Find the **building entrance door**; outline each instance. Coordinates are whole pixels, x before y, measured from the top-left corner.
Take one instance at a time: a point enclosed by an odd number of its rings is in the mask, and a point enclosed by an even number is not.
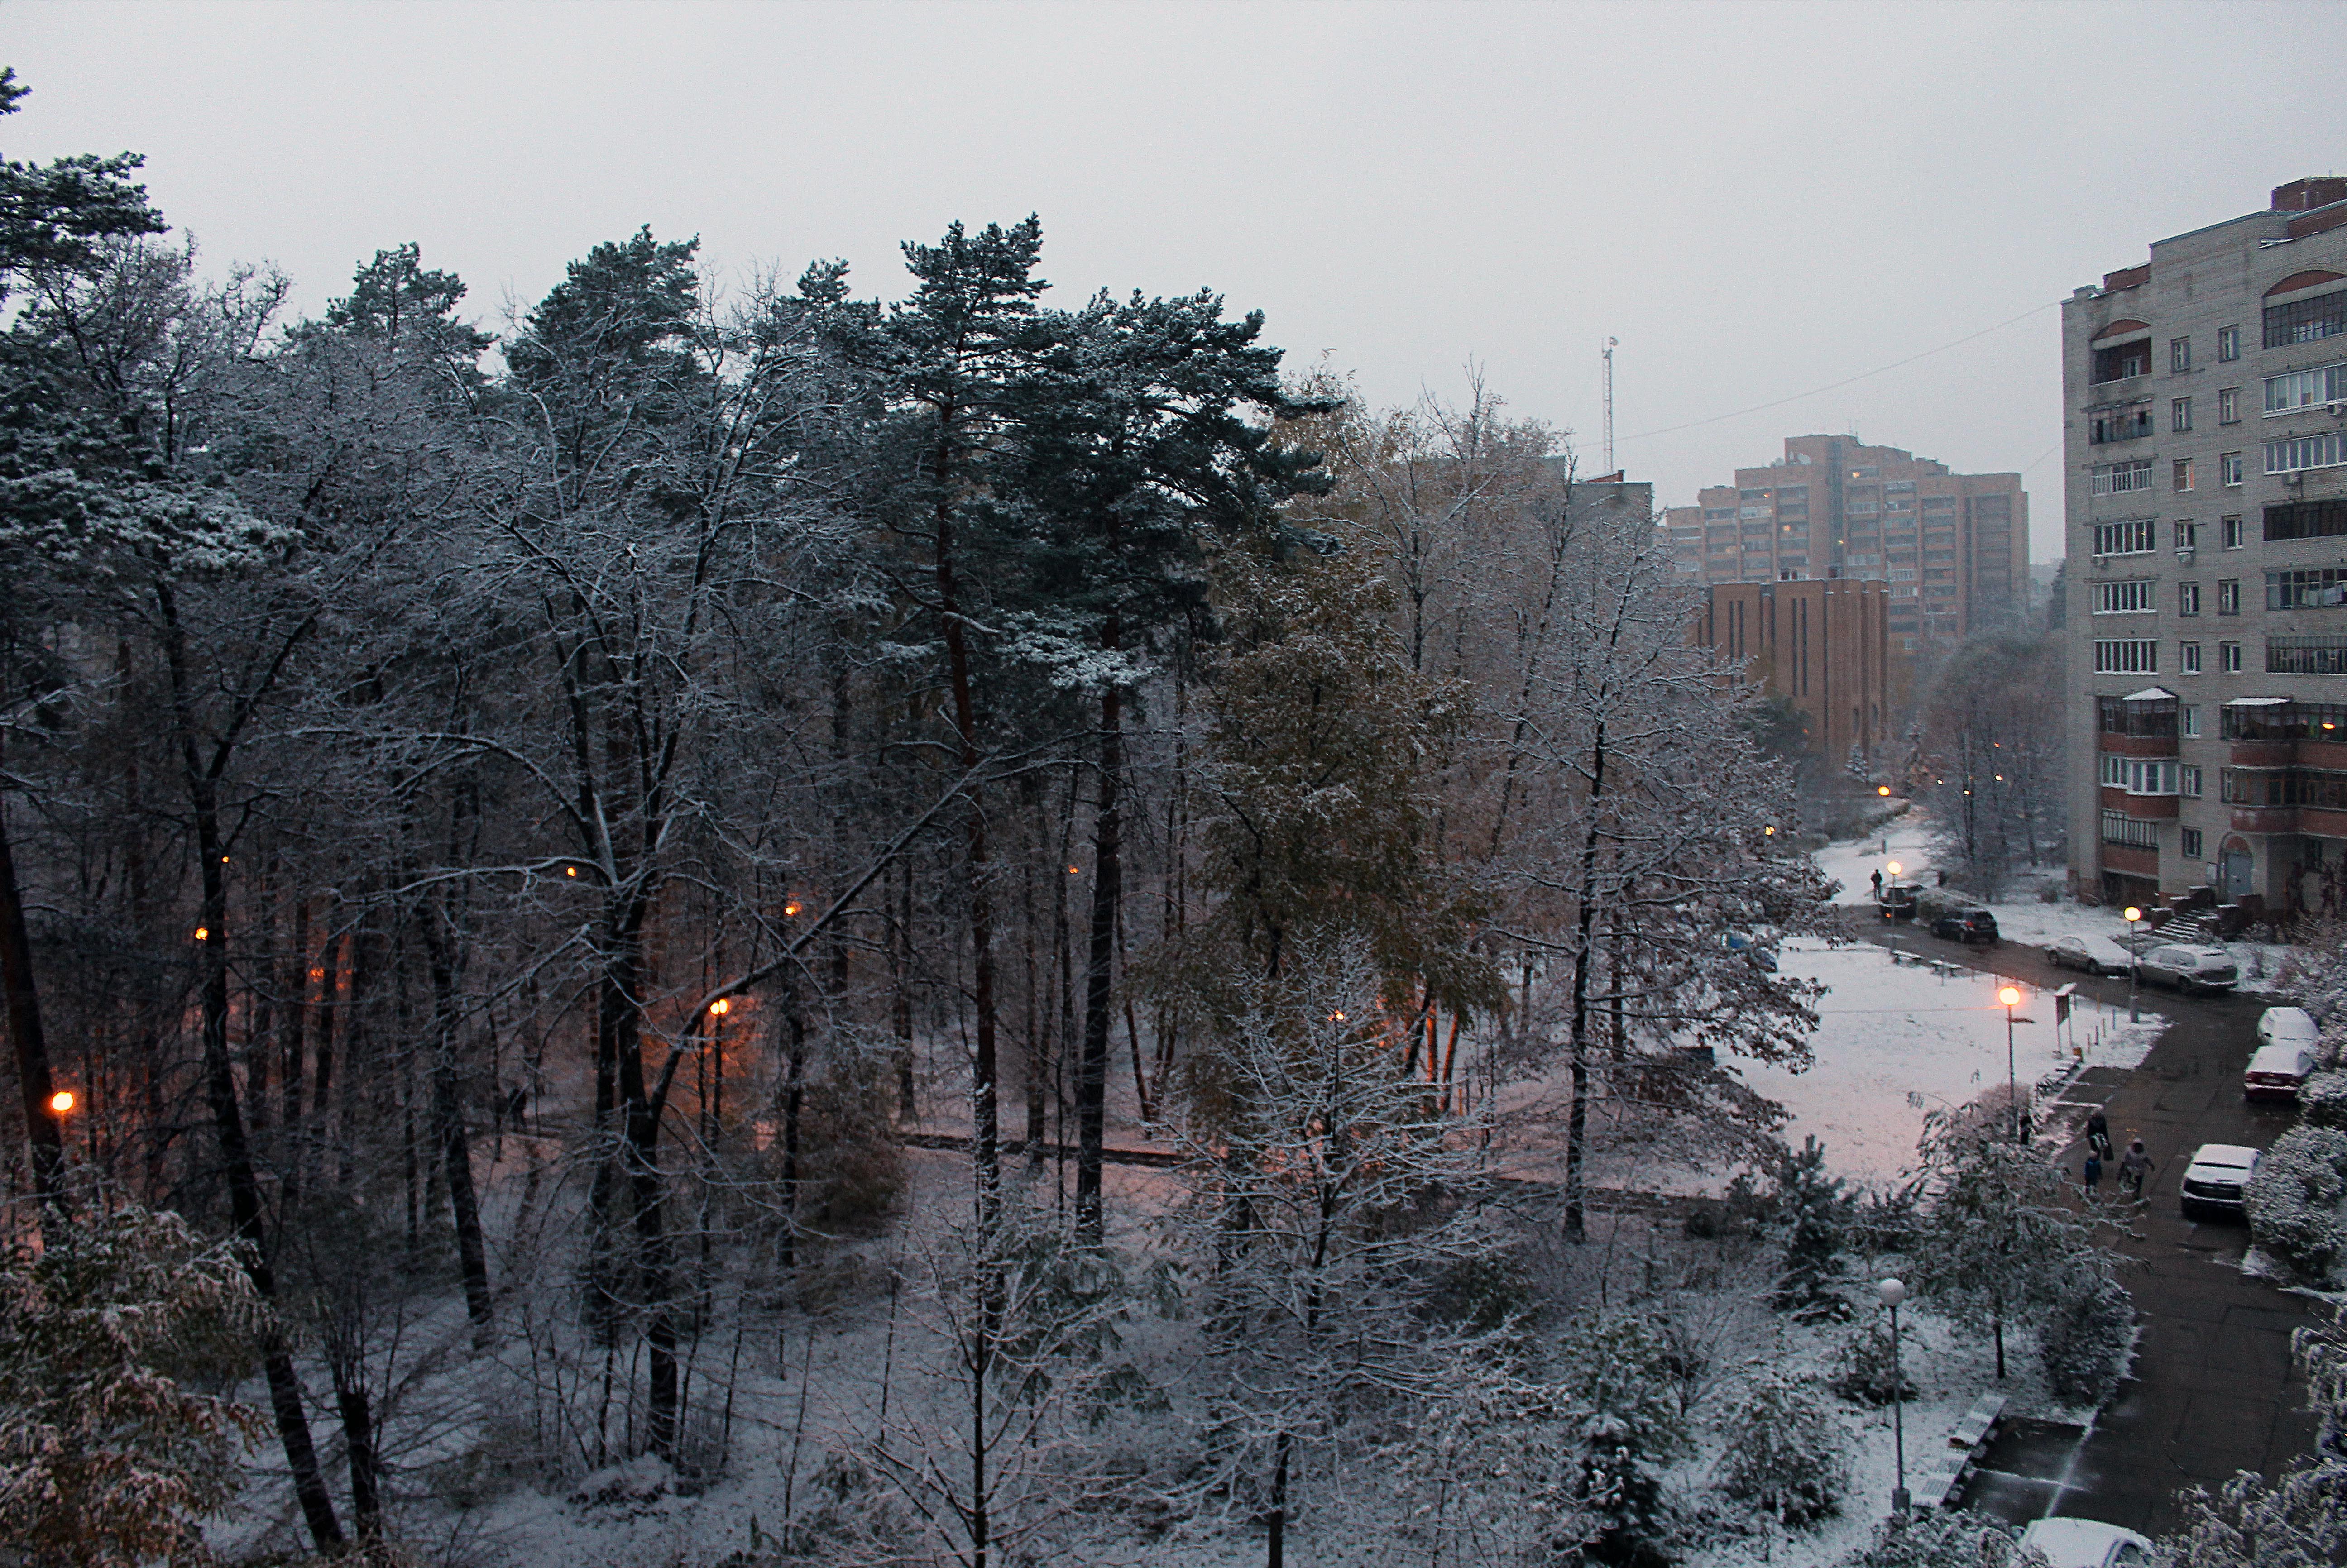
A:
[[[2237,901],[2250,893],[2252,859],[2250,853],[2241,850],[2228,850],[2223,853],[2221,864],[2223,894],[2227,901]]]

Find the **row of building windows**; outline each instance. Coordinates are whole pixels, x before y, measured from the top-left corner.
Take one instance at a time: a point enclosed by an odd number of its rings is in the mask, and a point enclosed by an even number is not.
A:
[[[2318,341],[2347,332],[2347,289],[2264,308],[2261,314],[2262,346],[2268,350]],[[2147,336],[2142,340],[2095,350],[2091,377],[2096,384],[2148,374],[2151,364],[2152,343]],[[2168,339],[2169,371],[2173,374],[2188,373],[2193,367],[2193,340],[2188,335]],[[2217,334],[2217,358],[2228,364],[2240,358],[2240,334],[2238,323],[2219,328]]]
[[[2347,497],[2331,497],[2266,507],[2262,518],[2262,538],[2269,543],[2319,538],[2347,537]],[[2149,553],[2157,549],[2157,519],[2131,519],[2089,525],[2091,551],[2096,557]],[[2225,549],[2243,548],[2248,535],[2242,515],[2225,515],[2219,519],[2219,542]],[[2198,548],[2198,526],[2195,519],[2180,518],[2174,520],[2172,541],[2177,548]]]
[[[2271,611],[2347,607],[2347,568],[2323,567],[2265,573],[2265,610]],[[2156,610],[2157,579],[2140,579],[2095,583],[2095,614],[2147,613]],[[2242,607],[2241,579],[2218,580],[2216,614],[2239,615]],[[2202,610],[2202,585],[2195,581],[2178,582],[2178,613],[2182,616],[2198,616]]]
[[[2347,635],[2264,638],[2265,672],[2273,674],[2347,675]],[[2093,643],[2093,669],[2096,674],[2155,674],[2159,672],[2159,644],[2157,639],[2096,639]],[[2204,674],[2203,643],[2189,640],[2178,641],[2176,673],[2186,675]],[[2241,641],[2229,640],[2217,642],[2217,672],[2239,673],[2244,669]]]

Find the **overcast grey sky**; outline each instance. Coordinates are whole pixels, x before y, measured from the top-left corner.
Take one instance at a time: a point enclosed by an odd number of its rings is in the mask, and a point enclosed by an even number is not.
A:
[[[1259,308],[1296,367],[1326,356],[1378,405],[1460,394],[1471,358],[1517,413],[1572,428],[1590,473],[1599,461],[1599,340],[1616,335],[1620,460],[1672,503],[1778,453],[1783,434],[1847,429],[1973,470],[2026,469],[2034,504],[2034,558],[2060,553],[2058,311],[2046,307],[1963,346],[1784,406],[1649,436],[1827,385],[2005,323],[2144,255],[2147,241],[2261,207],[2273,183],[2347,167],[2340,66],[2347,6],[2328,3],[2035,5],[963,4],[128,5],[14,0],[1,52],[35,94],[0,132],[8,157],[140,149],[154,199],[214,263],[268,259],[295,277],[305,309],[341,291],[359,258],[405,240],[466,279],[483,319],[539,296],[587,247],[649,222],[662,238],[697,234],[722,272],[845,256],[862,293],[901,293],[897,241],[1040,211],[1049,277],[1070,301],[1096,288],[1223,292],[1235,312]]]

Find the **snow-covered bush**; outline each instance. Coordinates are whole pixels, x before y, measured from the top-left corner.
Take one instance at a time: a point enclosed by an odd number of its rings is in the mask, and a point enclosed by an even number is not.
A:
[[[1926,1510],[1878,1526],[1870,1545],[1849,1560],[1849,1568],[2004,1568],[2017,1560],[2016,1534],[1998,1522],[1971,1512]]]
[[[2077,1280],[2073,1290],[2049,1308],[2039,1326],[2041,1362],[2054,1394],[2073,1405],[2098,1408],[2112,1396],[2128,1364],[2135,1339],[2135,1310],[2129,1294],[2113,1279],[2089,1274]]]
[[[1839,1396],[1851,1402],[1878,1407],[1890,1403],[1896,1394],[1912,1399],[1918,1392],[1914,1379],[1901,1368],[1895,1387],[1893,1348],[1887,1324],[1878,1319],[1853,1329],[1840,1346],[1828,1386]]]
[[[1653,1568],[1665,1562],[1660,1484],[1655,1470],[1686,1451],[1688,1433],[1670,1378],[1675,1348],[1664,1328],[1647,1317],[1620,1316],[1596,1319],[1568,1334],[1559,1345],[1560,1389],[1579,1421],[1580,1450],[1569,1483],[1570,1501],[1580,1515],[1578,1559],[1616,1568]]]
[[[1779,1158],[1776,1173],[1775,1217],[1784,1245],[1782,1270],[1770,1299],[1773,1307],[1804,1317],[1847,1317],[1850,1307],[1835,1288],[1840,1278],[1840,1257],[1855,1206],[1842,1179],[1828,1173],[1823,1147],[1810,1135],[1799,1153],[1788,1152]]]
[[[2302,1081],[2299,1097],[2301,1119],[2306,1125],[2326,1129],[2347,1130],[2347,1071],[2333,1071],[2313,1073]]]
[[[231,1375],[263,1326],[260,1304],[228,1247],[206,1245],[178,1215],[129,1209],[108,1214],[48,1218],[45,1249],[0,1255],[0,1540],[31,1562],[77,1568],[196,1561],[204,1555],[199,1520],[218,1511],[233,1491],[241,1450],[261,1425],[259,1412],[187,1386]]]
[[[1774,1515],[1788,1526],[1801,1526],[1835,1512],[1850,1481],[1850,1467],[1842,1430],[1804,1385],[1765,1373],[1753,1381],[1725,1430],[1727,1447],[1721,1464],[1720,1485],[1728,1495]]]
[[[2248,1217],[2254,1242],[2311,1283],[2326,1283],[2347,1247],[2347,1226],[2342,1226],[2339,1204],[2347,1192],[2347,1130],[2302,1126],[2285,1133],[2271,1145],[2245,1194]]]

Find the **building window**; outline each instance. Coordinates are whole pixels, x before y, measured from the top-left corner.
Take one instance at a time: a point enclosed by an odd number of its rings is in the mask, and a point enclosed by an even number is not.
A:
[[[2240,612],[2240,584],[2239,579],[2220,579],[2218,584],[2217,612],[2219,616],[2238,616]]]
[[[2347,674],[2347,636],[2268,638],[2266,641],[2266,665],[2268,673],[2321,675]]]
[[[2119,345],[2093,350],[2092,383],[2099,384],[2148,374],[2150,366],[2150,343],[2148,338]]]
[[[2220,518],[2220,542],[2224,548],[2231,549],[2243,548],[2245,540],[2245,532],[2240,516],[2228,516]]]
[[[2092,414],[2089,425],[2090,445],[2101,445],[2148,437],[2155,433],[2150,400],[2145,399],[2135,403],[2108,406]]]
[[[2195,828],[2181,828],[2180,833],[2181,852],[2184,858],[2188,861],[2197,861],[2201,859],[2203,853],[2201,830]],[[2195,796],[2198,796],[2199,791],[2196,788],[2193,792]]]
[[[2197,616],[2200,613],[2201,604],[2200,585],[2196,582],[2182,582],[2178,585],[2178,614],[2182,616]]]
[[[2172,488],[2178,493],[2191,492],[2194,488],[2194,460],[2190,458],[2174,459],[2172,466]]]
[[[2174,522],[2174,544],[2179,548],[2190,548],[2197,547],[2197,525],[2194,520],[2178,518]]]
[[[2285,438],[2264,444],[2265,472],[2270,475],[2290,473],[2347,465],[2347,436],[2336,430],[2315,435]]]
[[[2219,673],[2239,673],[2242,668],[2241,645],[2239,641],[2227,641],[2219,642]]]
[[[2124,755],[2104,753],[2099,754],[2100,760],[2099,784],[2104,787],[2123,788],[2126,782],[2126,767],[2127,759]]]
[[[2330,404],[2347,402],[2347,363],[2293,372],[2264,380],[2264,415],[2269,417]]]
[[[2219,418],[2220,425],[2239,423],[2240,419],[2240,387],[2229,387],[2220,389],[2219,395]]]
[[[2201,735],[2200,711],[2199,705],[2188,704],[2181,707],[2179,711],[2179,727],[2181,736],[2185,738],[2198,738]],[[2198,770],[2195,769],[2192,775],[2197,779]],[[2198,791],[2196,786],[2191,792],[2197,794]]]
[[[2263,508],[2263,538],[2270,541],[2347,535],[2347,499],[2332,498],[2286,503]]]
[[[2151,849],[2157,849],[2156,824],[2147,821],[2138,821],[2121,812],[2106,811],[2101,814],[2101,840],[2106,845]]]
[[[2092,554],[2099,556],[2147,553],[2156,550],[2156,519],[2138,519],[2115,523],[2091,525]]]
[[[2218,357],[2220,362],[2230,362],[2239,359],[2240,329],[2237,324],[2219,327],[2218,334]]]
[[[2263,346],[2268,349],[2316,341],[2347,331],[2347,289],[2264,309],[2262,313]]]
[[[2195,675],[2202,673],[2202,658],[2200,643],[2195,640],[2179,642],[2179,670],[2181,674]]]
[[[2182,373],[2191,370],[2191,340],[2188,336],[2171,339],[2169,343],[2171,373]]]
[[[2156,609],[2154,599],[2156,585],[2150,579],[2094,584],[2096,598],[2094,614],[2148,612]]]
[[[2147,640],[2097,640],[2093,642],[2095,673],[2157,673],[2157,641]]]
[[[2219,454],[2220,484],[2225,487],[2239,487],[2244,483],[2243,453],[2236,451]]]
[[[2347,566],[2270,572],[2266,574],[2266,608],[2270,610],[2347,607]]]
[[[2171,431],[2176,432],[2189,432],[2192,428],[2192,399],[2188,396],[2171,399]]]
[[[2152,461],[2144,460],[2094,466],[2090,471],[2090,488],[2093,495],[2099,496],[2150,490]]]

